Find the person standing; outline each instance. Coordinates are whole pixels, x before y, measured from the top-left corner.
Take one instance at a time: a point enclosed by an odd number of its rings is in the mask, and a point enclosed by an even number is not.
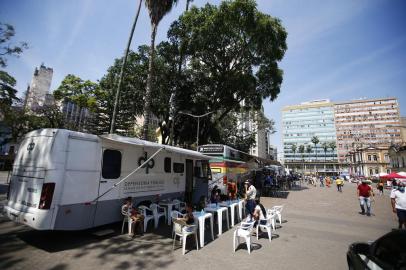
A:
[[[334,181],[336,182],[337,190],[338,192],[342,192],[343,180],[340,178],[338,178]]]
[[[402,228],[406,229],[406,200],[405,183],[401,182],[398,186],[397,190],[394,191],[391,195],[391,203],[393,212],[397,214],[398,217],[399,227],[397,228],[402,229]]]
[[[381,196],[383,195],[384,185],[382,181],[379,181],[377,185],[377,188],[379,192],[380,197]]]
[[[249,219],[252,219],[255,207],[256,189],[251,183],[249,180],[246,180],[245,183],[245,187],[246,205],[246,209],[249,216]],[[247,218],[248,220],[248,217]]]
[[[368,185],[367,180],[362,180],[362,182],[357,188],[357,195],[359,199],[360,203],[361,210],[361,214],[364,215],[365,213],[365,205],[367,209],[366,214],[368,216],[372,215],[371,214],[371,201],[370,197],[372,196],[372,188]]]

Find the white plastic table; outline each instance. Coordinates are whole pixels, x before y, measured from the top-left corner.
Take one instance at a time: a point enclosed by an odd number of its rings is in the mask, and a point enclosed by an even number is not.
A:
[[[204,247],[204,240],[205,232],[204,234],[205,225],[205,221],[208,217],[210,220],[210,224],[212,240],[214,240],[213,227],[213,216],[211,213],[203,212],[205,213],[199,212],[193,212],[193,214],[195,221],[197,221],[199,228],[199,232],[200,246],[203,247]]]
[[[236,209],[239,205],[238,201],[224,201],[218,204],[221,206],[228,207],[230,208],[231,222],[231,226],[234,227],[234,225]]]
[[[229,228],[228,209],[228,207],[220,207],[219,205],[217,208],[215,204],[211,204],[207,207],[203,209],[208,212],[217,213],[218,219],[218,223],[219,235],[223,234],[222,233],[222,226],[223,212],[227,212],[225,214],[227,222],[227,227]]]
[[[162,201],[158,203],[160,204],[158,205],[162,206],[167,207],[168,211],[166,212],[168,213],[167,220],[167,224],[170,225],[171,225],[172,220],[171,218],[171,214],[174,206],[181,204],[179,202],[167,201]]]

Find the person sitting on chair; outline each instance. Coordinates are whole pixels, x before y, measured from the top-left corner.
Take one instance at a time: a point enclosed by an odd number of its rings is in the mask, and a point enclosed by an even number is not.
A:
[[[186,207],[186,215],[185,213],[184,217],[175,219],[174,222],[180,224],[181,226],[192,225],[193,225],[195,221],[194,220],[193,209],[191,205],[189,204],[187,204]]]
[[[133,198],[129,197],[125,199],[124,204],[122,207],[123,212],[127,212],[132,221],[132,232],[137,232],[141,235],[143,235],[143,225],[144,217],[137,209],[133,207],[132,203],[132,199]]]
[[[259,197],[255,199],[256,206],[255,207],[253,215],[255,222],[254,227],[256,227],[259,221],[262,224],[266,224],[266,212],[265,207],[260,203],[260,199]]]

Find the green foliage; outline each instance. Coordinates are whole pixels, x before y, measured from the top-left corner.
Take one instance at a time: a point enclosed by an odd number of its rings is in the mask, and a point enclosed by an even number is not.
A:
[[[123,135],[129,135],[134,134],[134,125],[136,116],[141,115],[143,110],[144,98],[146,84],[146,80],[148,72],[148,46],[140,46],[137,52],[129,51],[127,63],[124,70],[125,78],[122,82],[118,109],[115,127],[116,132]],[[90,123],[90,130],[97,134],[108,133],[111,122],[113,113],[115,93],[122,63],[122,58],[115,60],[114,65],[109,68],[107,74],[103,76],[99,83],[99,87],[95,88],[93,92],[90,101],[94,107],[90,109],[94,115]]]
[[[10,75],[6,72],[4,71],[0,71],[0,120],[2,115],[3,115],[3,117],[8,113],[11,108],[12,104],[18,101],[20,100],[16,97],[17,91],[14,87],[16,84],[16,80]]]
[[[186,60],[191,64],[187,67],[193,69],[195,84],[194,95],[190,98],[197,103],[207,103],[211,105],[207,110],[220,112],[217,121],[223,119],[228,113],[239,109],[241,100],[245,100],[245,105],[252,109],[259,110],[264,98],[275,99],[279,93],[282,80],[282,72],[278,67],[277,62],[281,60],[286,49],[286,33],[279,20],[258,11],[254,1],[241,1],[223,2],[219,7],[208,4],[204,7],[199,9],[194,7],[173,23],[168,33],[171,43],[182,46]]]
[[[147,81],[146,89],[145,98],[144,110],[143,139],[148,140],[148,132],[151,113],[152,93],[154,85],[153,83],[155,79],[155,73],[156,71],[154,67],[155,57],[155,39],[157,31],[158,24],[167,13],[169,13],[172,8],[173,4],[177,2],[176,0],[146,0],[145,3],[148,10],[151,23],[151,40],[149,54],[149,61]]]
[[[86,81],[72,74],[68,74],[63,80],[60,85],[53,93],[55,100],[64,102],[65,103],[72,103],[76,105],[76,109],[75,112],[72,112],[70,117],[65,116],[66,124],[69,129],[75,130],[86,131],[86,129],[83,124],[84,121],[83,116],[86,109],[90,111],[96,111],[97,98],[95,95],[98,89],[98,84],[87,80]]]
[[[298,150],[298,152],[302,154],[303,157],[303,153],[305,152],[305,146],[303,145],[299,145]]]
[[[297,145],[296,144],[292,144],[291,148],[293,153],[296,153],[297,147]]]
[[[309,143],[306,147],[306,151],[309,155],[312,151],[312,147]]]
[[[10,44],[11,39],[15,36],[15,30],[13,26],[9,24],[0,23],[0,67],[4,68],[5,67],[7,66],[7,60],[5,56],[14,56],[18,57],[25,49],[28,49],[28,44],[25,42],[20,42],[18,45]]]
[[[172,59],[179,59],[180,53],[187,63],[178,80],[176,106],[178,110],[189,111],[193,114],[199,115],[212,111],[216,112],[215,117],[211,117],[209,123],[203,122],[199,142],[204,143],[211,142],[220,143],[219,134],[229,134],[228,130],[221,132],[218,128],[227,127],[223,120],[242,110],[255,111],[260,109],[264,98],[275,99],[279,93],[282,80],[282,72],[278,67],[278,63],[282,58],[286,49],[286,33],[279,20],[258,11],[254,1],[246,1],[223,2],[219,7],[208,4],[204,7],[199,9],[194,7],[173,23],[168,33],[169,41],[174,49]],[[178,142],[189,141],[191,134],[182,132],[197,129],[183,126],[187,120],[184,116],[177,116],[175,124],[175,138]],[[248,140],[252,141],[249,135]]]
[[[329,144],[329,147],[332,149],[333,153],[336,147],[336,142],[335,141],[331,141]]]
[[[311,141],[315,146],[316,147],[319,142],[320,142],[318,137],[317,136],[313,136],[311,139]]]

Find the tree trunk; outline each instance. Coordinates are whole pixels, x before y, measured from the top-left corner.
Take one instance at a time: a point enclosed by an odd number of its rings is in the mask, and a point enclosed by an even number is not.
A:
[[[146,90],[145,98],[144,113],[143,135],[143,140],[148,140],[148,131],[150,119],[150,114],[151,114],[150,110],[151,102],[152,82],[153,74],[153,65],[155,53],[155,40],[157,29],[157,24],[153,23],[152,25],[151,40],[150,52],[149,63],[148,74]]]
[[[142,2],[142,0],[140,0],[139,3],[135,19],[134,20],[131,30],[124,57],[122,65],[120,71],[119,79],[115,97],[113,113],[110,129],[110,134],[114,133],[115,125],[115,121],[117,113],[120,94],[123,76],[125,67],[127,60],[129,50],[133,36],[135,28],[139,15]]]

